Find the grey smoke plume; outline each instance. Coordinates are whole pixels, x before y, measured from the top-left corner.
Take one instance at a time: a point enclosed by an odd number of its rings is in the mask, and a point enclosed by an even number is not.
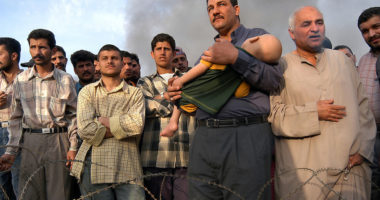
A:
[[[159,33],[167,33],[173,36],[176,41],[177,46],[181,46],[187,54],[191,66],[198,59],[202,52],[208,48],[213,42],[213,38],[217,33],[210,25],[206,9],[206,0],[128,0],[126,27],[127,32],[125,49],[139,55],[142,68],[142,75],[147,75],[155,72],[155,67],[154,62],[150,55],[151,48],[150,43],[153,37]],[[365,43],[357,27],[357,18],[364,9],[374,6],[378,6],[378,0],[279,0],[240,0],[239,3],[241,10],[240,15],[241,23],[248,27],[258,27],[263,28],[276,36],[282,41],[284,54],[295,49],[293,42],[290,38],[287,31],[288,25],[288,17],[296,8],[307,5],[317,6],[324,15],[326,27],[326,36],[330,39],[334,46],[341,44],[345,44],[351,47],[356,55],[360,57],[370,49]]]

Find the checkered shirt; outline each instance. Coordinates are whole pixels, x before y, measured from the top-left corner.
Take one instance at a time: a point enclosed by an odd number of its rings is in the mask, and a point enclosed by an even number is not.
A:
[[[375,117],[376,123],[380,123],[380,87],[379,80],[376,74],[376,66],[375,66],[377,59],[372,53],[368,52],[368,53],[362,56],[359,62],[358,71],[365,90],[369,98],[369,101],[370,107]]]
[[[155,96],[160,95],[161,92],[167,91],[167,83],[158,73],[138,79],[137,86],[142,89],[145,97],[146,107],[146,115],[147,115],[142,139],[141,154],[142,163],[143,167],[171,168],[182,167],[188,167],[189,147],[195,128],[195,117],[182,114],[179,121],[179,126],[178,130],[173,137],[161,137],[160,132],[166,127],[169,122],[173,108],[173,104],[165,99],[161,100],[154,99]],[[179,75],[179,71],[176,71],[175,75]]]
[[[35,129],[61,127],[68,127],[68,139],[70,142],[70,150],[77,150],[77,144],[76,110],[77,102],[77,94],[76,94],[74,81],[70,74],[60,70],[53,68],[53,71],[43,78],[39,76],[34,66],[31,68],[21,73],[15,78],[13,86],[13,93],[11,109],[12,113],[10,119],[10,124],[8,128],[9,134],[9,140],[8,145],[19,145],[22,137],[22,128],[28,128]],[[16,154],[19,148],[8,147],[6,151],[7,154]]]
[[[115,183],[126,182],[130,180],[141,183],[141,180],[133,180],[142,176],[142,171],[140,157],[138,151],[138,144],[144,124],[145,116],[145,107],[143,94],[140,89],[130,86],[123,81],[119,86],[108,92],[105,88],[100,80],[86,86],[80,91],[78,99],[78,132],[83,141],[75,159],[83,162],[88,152],[91,151],[91,162],[92,162],[90,175],[92,184],[107,183]],[[97,117],[108,117],[110,121],[110,129],[114,137],[106,139],[104,137],[106,130],[105,126],[98,121]],[[80,180],[84,166],[82,162],[74,162],[71,174]]]

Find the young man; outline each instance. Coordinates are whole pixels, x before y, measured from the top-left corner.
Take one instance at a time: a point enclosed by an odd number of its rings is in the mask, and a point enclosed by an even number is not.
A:
[[[81,89],[86,85],[90,83],[94,82],[94,77],[95,67],[94,65],[95,55],[88,51],[84,50],[80,50],[75,52],[71,55],[70,59],[74,68],[74,73],[78,76],[79,80],[75,85],[76,90],[78,95]]]
[[[376,126],[373,116],[369,108],[369,103],[353,62],[341,52],[323,48],[322,43],[325,36],[325,28],[323,16],[316,7],[306,6],[295,11],[289,18],[289,33],[296,46],[295,50],[284,56],[281,67],[284,72],[284,83],[281,90],[271,95],[271,115],[269,119],[272,125],[273,133],[277,136],[275,141],[276,159],[276,198],[303,199],[370,199],[370,183],[371,171],[367,165],[372,161]]]
[[[0,103],[0,134],[1,136],[0,145],[5,145],[8,143],[9,139],[7,127],[8,127],[11,113],[11,108],[13,92],[13,83],[16,76],[23,70],[20,70],[19,65],[21,47],[20,43],[16,40],[12,38],[2,37],[0,40]],[[5,199],[5,194],[2,192],[6,192],[6,194],[10,199],[14,199],[17,195],[18,181],[18,172],[19,162],[20,156],[17,156],[17,160],[14,167],[11,170],[11,172],[2,172],[0,176],[0,182],[1,186],[4,190],[0,190],[0,199]],[[1,148],[0,153],[2,156],[5,152],[5,148]]]
[[[72,170],[72,174],[79,180],[82,196],[110,186],[113,184],[118,184],[117,186],[93,195],[93,199],[105,199],[109,200],[118,199],[128,199],[145,200],[144,191],[142,187],[142,170],[138,150],[138,145],[139,137],[143,129],[145,116],[144,98],[140,89],[130,86],[120,78],[120,73],[123,66],[120,51],[116,46],[108,44],[102,47],[98,54],[99,66],[102,76],[100,80],[83,88],[78,97],[78,132],[83,141],[75,160],[83,161],[74,163]]]
[[[63,71],[66,71],[66,66],[68,59],[66,57],[66,53],[64,49],[60,46],[56,45],[56,47],[54,49],[51,60],[55,67]]]
[[[77,97],[73,79],[69,74],[55,68],[51,61],[52,52],[55,45],[55,40],[54,35],[51,31],[43,29],[36,29],[31,32],[28,37],[29,49],[31,55],[35,63],[33,67],[19,74],[14,81],[14,93],[11,106],[12,112],[8,129],[10,136],[8,144],[18,146],[21,140],[23,145],[26,149],[21,151],[21,157],[19,183],[19,190],[26,188],[23,198],[44,199],[69,199],[71,180],[67,169],[63,163],[53,161],[69,160],[73,160],[75,156],[77,148],[76,111]],[[1,157],[1,169],[5,170],[10,168],[19,149],[15,147],[7,147],[6,154]],[[36,173],[33,179],[28,180],[32,173]],[[66,166],[69,167],[71,163],[67,161]]]
[[[375,184],[380,185],[380,77],[380,72],[376,66],[376,62],[379,63],[380,59],[380,7],[371,7],[362,12],[358,19],[358,27],[360,30],[365,41],[370,48],[369,52],[361,57],[358,67],[359,75],[363,84],[363,86],[369,98],[370,107],[374,115],[377,127],[377,133],[375,145],[375,151],[374,166],[372,169],[373,175],[372,180]],[[380,199],[380,192],[378,188],[373,186],[372,189],[372,199]]]
[[[216,42],[209,50],[204,52],[203,60],[213,63],[228,65],[242,77],[251,87],[248,96],[241,98],[231,97],[217,114],[211,115],[199,108],[196,114],[199,124],[194,137],[190,152],[189,176],[218,183],[231,189],[246,199],[256,199],[262,187],[270,178],[270,173],[273,144],[272,134],[267,119],[270,110],[269,101],[269,93],[279,88],[282,80],[282,74],[276,65],[267,64],[253,57],[238,49],[233,45],[240,46],[247,38],[267,34],[265,30],[257,28],[253,29],[248,29],[241,25],[239,17],[240,8],[236,0],[207,0],[207,10],[210,22],[214,29],[219,33],[216,37]],[[236,198],[234,194],[202,181],[190,180],[189,195],[191,199],[231,199]],[[176,88],[170,88],[170,95],[172,99],[179,98]],[[270,190],[269,188],[262,193],[262,199],[270,199]]]
[[[132,53],[132,54],[126,51],[122,51],[123,62],[124,66],[121,72],[121,78],[123,79],[129,84],[133,86],[136,86],[137,82],[140,77],[140,66],[138,62],[138,58],[137,55]]]
[[[151,56],[155,61],[157,73],[139,79],[137,86],[141,88],[144,94],[146,103],[146,120],[142,139],[141,152],[142,165],[144,170],[144,174],[163,173],[185,176],[187,172],[189,143],[195,126],[195,121],[194,117],[182,115],[179,121],[179,128],[174,137],[169,138],[160,136],[160,132],[168,124],[173,108],[173,104],[164,98],[164,94],[166,94],[168,80],[179,73],[178,71],[174,72],[171,62],[174,55],[175,41],[170,35],[161,33],[155,36],[151,43]],[[144,183],[147,188],[158,199],[160,194],[165,199],[187,199],[187,180],[183,178],[169,177],[160,176],[145,179]]]

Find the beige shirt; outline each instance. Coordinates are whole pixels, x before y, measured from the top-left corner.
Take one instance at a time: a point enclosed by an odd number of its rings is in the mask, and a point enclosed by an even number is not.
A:
[[[283,57],[283,61],[285,85],[279,94],[271,95],[271,113],[269,119],[272,124],[273,133],[277,136],[275,140],[276,156],[276,174],[285,174],[276,178],[277,195],[282,198],[310,178],[312,174],[306,170],[299,170],[299,168],[305,168],[316,170],[324,168],[343,169],[347,167],[349,156],[358,153],[368,160],[372,161],[376,126],[373,115],[369,108],[368,100],[353,63],[341,52],[326,49],[321,53],[316,55],[318,63],[314,66],[300,56],[290,53]],[[319,121],[317,110],[317,100],[334,99],[334,104],[346,106],[347,116],[337,122]],[[316,178],[310,182],[316,184],[307,184],[299,190],[299,194],[291,197],[291,199],[320,199],[321,187],[314,187],[321,184]],[[318,176],[326,183],[336,183],[339,173],[335,171]],[[369,169],[365,168],[363,173],[367,175]]]
[[[80,161],[84,161],[87,153],[91,149],[91,178],[91,184],[106,183],[113,183],[126,182],[142,176],[142,170],[140,158],[138,151],[138,141],[144,127],[145,113],[145,107],[143,94],[140,89],[130,86],[123,81],[120,85],[111,91],[107,91],[100,80],[83,88],[79,94],[78,101],[78,133],[83,140],[82,144],[75,159]],[[109,117],[110,121],[110,130],[115,137],[104,139],[106,128],[97,119],[97,117]],[[75,162],[72,169],[72,175],[80,179],[83,169],[83,162]],[[135,181],[141,182],[140,179]]]
[[[43,78],[40,77],[34,67],[31,68],[21,73],[15,78],[13,86],[13,93],[11,109],[12,113],[10,119],[10,123],[8,128],[9,134],[9,140],[8,145],[13,145],[18,146],[22,137],[22,128],[28,128],[35,129],[61,127],[68,127],[68,139],[70,142],[70,150],[77,150],[77,132],[76,119],[77,97],[75,89],[74,81],[70,74],[58,69],[53,68],[53,71]],[[17,148],[7,147],[6,154],[16,154]]]

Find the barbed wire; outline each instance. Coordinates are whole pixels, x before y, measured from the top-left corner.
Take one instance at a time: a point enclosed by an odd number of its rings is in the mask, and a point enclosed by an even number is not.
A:
[[[305,185],[310,184],[325,188],[330,192],[331,192],[340,199],[345,199],[340,193],[336,191],[328,184],[323,181],[318,175],[324,172],[335,171],[345,179],[349,174],[358,177],[371,184],[376,191],[380,193],[380,186],[372,182],[371,177],[366,177],[347,169],[327,168],[323,168],[316,170],[308,168],[296,168],[277,174],[269,180],[265,182],[260,189],[256,199],[258,200],[263,199],[265,191],[269,189],[275,179],[282,176],[285,176],[290,173],[295,173],[300,171],[304,171],[310,173],[310,177],[304,177],[306,180],[299,185],[280,199],[290,199],[296,195]],[[134,184],[142,188],[152,199],[157,200],[157,198],[142,183],[144,179],[155,177],[167,177],[185,179],[205,183],[226,191],[232,194],[237,198],[242,200],[246,199],[242,195],[230,188],[221,184],[209,180],[191,176],[170,174],[168,173],[155,173],[151,174],[146,174],[123,182],[111,184],[95,191],[91,191],[75,200],[82,200],[93,197],[95,195],[101,192],[112,189],[125,184]],[[17,147],[22,149],[22,151],[28,151],[36,162],[39,167],[32,172],[28,177],[19,195],[19,200],[26,198],[26,193],[36,175],[48,165],[64,165],[68,160],[62,160],[46,161],[43,163],[38,163],[35,154],[29,149],[23,146],[3,145],[0,148],[13,147]],[[112,169],[112,167],[90,161],[72,160],[72,162],[80,162],[86,165],[94,165],[110,169]],[[5,199],[10,199],[4,188],[0,184],[0,187],[3,192]],[[321,185],[310,182],[313,180],[317,180]],[[11,171],[10,169],[3,172],[2,173]],[[159,195],[158,199],[162,199],[161,195]],[[18,170],[21,170],[19,166]],[[121,173],[125,173],[122,170]],[[162,184],[161,186],[161,192],[162,190]]]

